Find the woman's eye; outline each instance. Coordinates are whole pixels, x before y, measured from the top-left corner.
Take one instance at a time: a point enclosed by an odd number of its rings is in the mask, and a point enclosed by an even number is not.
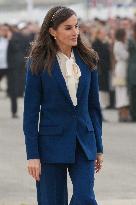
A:
[[[72,27],[67,27],[66,30],[70,30],[71,28]]]
[[[67,27],[64,29],[68,30],[72,29],[72,27]],[[79,28],[79,25],[75,25],[75,28]]]

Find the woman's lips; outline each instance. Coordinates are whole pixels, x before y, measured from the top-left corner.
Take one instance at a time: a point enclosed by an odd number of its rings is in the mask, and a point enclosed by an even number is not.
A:
[[[77,41],[77,38],[72,38],[71,40],[73,41]]]

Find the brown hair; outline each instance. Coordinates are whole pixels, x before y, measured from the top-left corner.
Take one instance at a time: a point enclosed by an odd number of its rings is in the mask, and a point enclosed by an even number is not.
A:
[[[125,29],[121,28],[120,28],[116,30],[115,36],[116,40],[123,42],[124,42],[124,39],[126,35],[126,33]]]
[[[76,14],[72,9],[65,7],[58,6],[50,9],[45,17],[42,25],[37,39],[33,42],[30,50],[29,57],[30,58],[32,59],[32,63],[31,68],[32,72],[36,74],[39,70],[47,69],[50,74],[51,72],[51,68],[56,55],[56,53],[58,50],[58,48],[54,39],[53,36],[51,36],[49,32],[49,28],[51,27],[56,30],[60,24],[67,20],[69,18],[73,15],[77,15]],[[88,48],[83,44],[79,34],[77,44],[76,48],[77,48],[79,54],[85,63],[88,64],[91,69],[95,67],[98,60],[98,56],[96,52],[92,49]]]

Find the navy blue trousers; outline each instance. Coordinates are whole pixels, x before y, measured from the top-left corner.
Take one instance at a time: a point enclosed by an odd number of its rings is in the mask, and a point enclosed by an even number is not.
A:
[[[73,185],[73,194],[71,198],[70,203],[69,205],[98,205],[95,199],[95,196],[93,188],[94,186],[94,160],[88,160],[80,144],[77,139],[75,158],[75,163],[46,163],[42,164],[41,172],[40,181],[36,181],[37,195],[37,197],[38,205],[68,205],[68,201],[67,180],[67,168]]]

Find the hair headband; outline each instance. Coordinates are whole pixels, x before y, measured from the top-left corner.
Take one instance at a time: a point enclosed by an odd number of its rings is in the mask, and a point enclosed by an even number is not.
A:
[[[61,14],[61,11],[65,8],[63,7],[62,7],[59,9],[52,15],[51,21],[52,23],[60,12]]]

